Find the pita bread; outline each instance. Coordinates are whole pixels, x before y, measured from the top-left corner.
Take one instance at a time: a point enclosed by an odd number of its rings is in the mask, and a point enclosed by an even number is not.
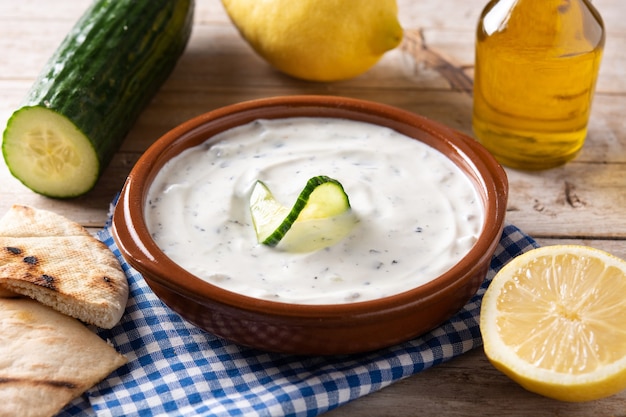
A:
[[[53,212],[34,208],[22,205],[13,205],[13,207],[4,215],[0,221],[0,236],[23,237],[39,237],[62,236],[92,236],[87,230],[77,223],[73,222],[62,216]]]
[[[112,372],[127,362],[127,359],[77,320],[55,311],[48,307],[28,298],[17,298],[13,299],[0,299],[0,416],[38,417],[55,415],[69,402],[106,377]]]
[[[16,205],[0,220],[0,289],[4,290],[5,295],[10,295],[7,291],[30,297],[62,313],[103,328],[110,328],[117,324],[124,312],[128,297],[128,285],[126,277],[117,259],[107,246],[92,236],[80,225],[52,212]]]
[[[0,287],[0,298],[5,298],[16,297],[20,295],[11,291],[7,290],[4,289]]]

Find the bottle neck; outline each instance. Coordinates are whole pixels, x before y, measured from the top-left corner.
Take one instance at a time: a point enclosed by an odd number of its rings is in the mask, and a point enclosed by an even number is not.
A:
[[[478,32],[479,37],[501,36],[504,43],[509,37],[512,42],[518,42],[523,37],[525,47],[536,48],[561,48],[563,54],[574,54],[593,50],[604,45],[604,28],[602,20],[596,9],[586,0],[499,0],[490,2],[483,11]]]

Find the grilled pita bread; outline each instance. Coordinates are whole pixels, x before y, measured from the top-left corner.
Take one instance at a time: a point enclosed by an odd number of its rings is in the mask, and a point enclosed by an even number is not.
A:
[[[128,297],[128,282],[117,259],[109,249],[81,226],[58,214],[25,206],[14,205],[0,221],[0,290],[4,290],[2,295],[7,296],[12,292],[30,297],[60,312],[91,324],[104,328],[110,328],[118,323],[124,311]]]
[[[0,416],[40,417],[56,415],[64,406],[128,361],[120,354],[111,346],[77,320],[60,313],[36,301],[26,298],[0,299]]]
[[[4,289],[0,287],[0,298],[5,298],[16,297],[20,295],[11,291],[7,290]]]

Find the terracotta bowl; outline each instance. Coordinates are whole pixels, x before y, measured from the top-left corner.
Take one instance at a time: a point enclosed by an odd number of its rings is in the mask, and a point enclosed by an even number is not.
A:
[[[173,129],[158,140],[144,153],[128,177],[115,210],[113,221],[113,236],[127,262],[141,273],[155,294],[173,310],[191,323],[213,334],[237,343],[269,351],[297,354],[347,354],[374,350],[409,340],[436,327],[460,310],[479,288],[488,270],[489,264],[502,232],[508,193],[508,184],[505,172],[490,154],[474,140],[456,131],[410,112],[373,102],[330,96],[292,96],[257,100],[233,105],[198,116]],[[169,159],[186,149],[197,145],[224,130],[262,118],[282,118],[300,116],[346,118],[385,126],[423,142],[442,152],[468,176],[481,197],[485,215],[485,224],[477,241],[469,253],[447,272],[426,284],[399,294],[375,300],[335,305],[299,305],[256,299],[219,288],[189,273],[166,256],[152,239],[143,217],[147,192],[156,174]]]

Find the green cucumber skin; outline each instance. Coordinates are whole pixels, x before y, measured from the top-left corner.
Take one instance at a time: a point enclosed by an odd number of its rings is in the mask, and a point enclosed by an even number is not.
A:
[[[334,184],[343,190],[343,186],[336,180],[327,176],[321,175],[309,179],[302,191],[299,195],[291,210],[283,221],[272,234],[265,239],[262,243],[270,247],[274,247],[277,246],[284,236],[291,228],[304,208],[307,204],[310,196],[314,189],[318,186],[329,182]],[[348,206],[350,205],[348,199],[347,201]]]
[[[191,33],[195,0],[96,0],[76,23],[49,60],[26,96],[23,107],[42,106],[55,111],[70,120],[89,139],[97,154],[100,164],[98,168],[99,176],[108,164],[138,117],[171,73],[185,48]]]

